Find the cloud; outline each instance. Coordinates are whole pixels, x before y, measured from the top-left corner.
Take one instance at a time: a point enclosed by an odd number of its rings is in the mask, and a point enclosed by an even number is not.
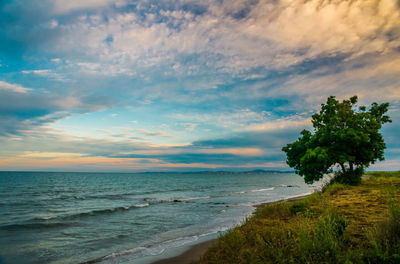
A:
[[[188,131],[193,131],[196,127],[198,124],[190,123],[185,123],[182,125],[186,128],[184,129]]]
[[[30,88],[26,88],[22,86],[21,85],[8,83],[9,82],[0,81],[0,90],[11,91],[17,93],[27,93],[31,90]]]
[[[53,62],[56,63],[61,63],[62,60],[59,58],[54,58],[50,60]]]
[[[85,9],[93,9],[101,7],[104,7],[111,4],[111,3],[116,2],[116,4],[124,2],[124,1],[96,0],[52,0],[50,2],[52,6],[53,12],[57,14],[62,14],[67,13],[73,11]]]
[[[377,83],[384,91],[376,95],[397,96],[396,90],[399,70],[395,60],[398,56],[399,38],[399,9],[396,1],[315,1],[207,1],[200,3],[190,2],[138,1],[135,8],[116,8],[114,4],[104,0],[65,3],[61,1],[54,4],[65,8],[65,12],[45,21],[57,20],[58,24],[53,33],[55,37],[42,42],[38,41],[33,44],[36,49],[52,58],[57,57],[66,64],[59,63],[58,75],[68,71],[68,77],[86,84],[84,89],[72,88],[77,92],[107,93],[111,83],[115,92],[123,95],[125,103],[154,103],[158,101],[167,102],[200,104],[204,102],[225,100],[228,104],[243,100],[253,100],[259,98],[285,98],[297,108],[305,99],[313,108],[325,97],[331,94],[347,96],[347,90],[353,90],[360,94],[371,94]],[[375,76],[361,74],[376,68]],[[392,67],[388,65],[389,60],[393,60]],[[359,85],[364,79],[365,85]]]
[[[25,74],[33,74],[42,77],[46,77],[59,81],[66,81],[66,79],[60,74],[54,72],[54,71],[47,69],[43,69],[39,70],[23,70],[22,73]]]
[[[112,138],[105,138],[79,137],[70,135],[61,130],[57,130],[46,127],[35,127],[30,130],[26,130],[20,135],[18,140],[11,140],[7,137],[0,137],[0,141],[4,147],[8,160],[7,164],[19,164],[23,161],[30,166],[38,169],[47,163],[34,163],[33,160],[53,160],[55,166],[69,164],[75,168],[74,163],[79,168],[82,163],[86,164],[91,160],[93,168],[107,164],[112,164],[113,159],[115,164],[126,164],[135,160],[135,167],[144,170],[152,170],[165,167],[212,168],[245,167],[251,163],[254,167],[261,167],[267,163],[272,164],[280,161],[280,152],[277,159],[277,148],[281,147],[277,139],[288,132],[279,131],[274,133],[243,133],[230,138],[202,141],[198,141],[188,145],[156,145],[151,143],[134,140],[128,137]],[[101,131],[113,137],[119,137],[114,133],[107,130]],[[65,164],[61,165],[64,160]]]
[[[299,122],[295,119],[276,121],[274,126],[270,125],[252,130],[238,132],[219,138],[196,140],[192,144],[180,145],[176,144],[168,145],[157,145],[150,142],[136,140],[132,138],[132,134],[119,134],[109,130],[98,130],[109,136],[106,138],[81,137],[70,135],[62,130],[58,130],[47,127],[35,127],[30,130],[26,130],[13,141],[8,137],[0,137],[0,141],[4,148],[3,154],[7,157],[0,166],[4,168],[13,169],[25,163],[24,168],[42,169],[46,168],[84,170],[97,170],[101,169],[113,171],[123,171],[127,170],[142,171],[167,170],[224,169],[245,169],[257,168],[290,169],[284,164],[285,157],[281,149],[286,144],[295,140],[299,135],[300,130],[309,126],[306,122]],[[396,164],[397,150],[400,146],[389,144],[394,147],[387,150],[388,164],[392,167]],[[398,124],[391,127],[387,127],[384,132],[384,136],[390,141],[397,138],[392,138],[398,130]],[[398,114],[397,110],[391,114],[392,118],[396,118]],[[128,131],[141,132],[132,129]]]
[[[192,151],[195,153],[208,154],[230,154],[238,156],[259,156],[263,155],[263,151],[261,149],[257,148],[223,148],[219,149],[200,149]]]
[[[360,58],[354,62],[345,62],[339,65],[316,68],[307,74],[294,74],[278,87],[266,91],[267,95],[273,97],[298,95],[309,103],[314,104],[325,99],[327,95],[335,95],[341,98],[349,97],[355,94],[359,95],[363,102],[380,101],[398,101],[400,98],[400,93],[398,88],[400,85],[400,61],[399,56],[385,55],[377,57]]]
[[[289,118],[278,119],[273,121],[260,123],[258,124],[252,124],[248,126],[245,130],[252,131],[275,131],[280,130],[291,129],[310,128],[311,126],[311,118],[302,118],[298,116],[295,116],[294,119],[289,117]]]
[[[166,137],[170,137],[170,138],[174,136],[168,135],[163,131],[151,131],[144,129],[131,129],[131,131],[133,131],[138,132],[147,136],[153,136],[151,137],[155,136]]]
[[[128,68],[121,67],[120,65],[111,63],[104,63],[82,62],[78,62],[74,65],[76,66],[81,70],[79,71],[89,74],[93,75],[112,76],[124,75],[128,76],[132,76],[136,75],[136,71]]]
[[[0,81],[0,137],[11,144],[9,148],[21,152],[27,145],[32,153],[85,153],[91,157],[71,157],[63,160],[71,165],[81,159],[83,168],[102,160],[111,167],[113,162],[132,168],[144,168],[142,163],[158,160],[157,168],[193,167],[256,166],[277,164],[285,158],[280,150],[283,145],[296,139],[300,130],[310,126],[308,117],[319,108],[330,94],[342,99],[357,94],[360,98],[360,104],[369,104],[373,101],[388,101],[395,107],[399,106],[400,68],[400,8],[397,0],[307,1],[266,0],[200,1],[164,1],[152,0],[134,1],[83,0],[29,1],[14,0],[0,3],[0,45],[1,69],[7,81]],[[66,117],[112,108],[104,114],[121,113],[112,121],[124,120],[124,110],[128,107],[136,114],[135,129],[120,131],[102,131],[102,140],[79,138],[47,131],[44,127]],[[391,161],[396,160],[398,117],[384,132],[389,144],[388,154]],[[154,129],[164,122],[169,125],[153,131],[138,126],[138,122]],[[173,145],[162,147],[154,143],[164,141]],[[63,157],[58,157],[55,164],[61,164]],[[44,147],[35,137],[48,144]],[[18,156],[25,160],[34,158]]]
[[[47,159],[66,158],[76,158],[81,157],[86,155],[82,153],[72,153],[52,152],[29,152],[21,155],[21,157],[28,158],[43,159]]]
[[[67,117],[75,113],[82,113],[101,110],[106,106],[112,104],[108,98],[96,97],[83,97],[56,95],[36,92],[29,93],[30,89],[15,84],[11,84],[4,82],[0,82],[0,111],[0,136],[9,135],[16,135],[22,133],[23,131],[32,129],[33,127],[46,125]]]
[[[256,67],[276,68],[280,69],[322,56],[329,57],[345,54],[350,59],[373,53],[390,54],[400,45],[399,38],[400,14],[397,2],[393,0],[357,1],[334,1],[322,2],[313,0],[292,2],[284,1],[209,1],[202,4],[204,12],[196,14],[199,7],[182,4],[175,2],[166,7],[164,3],[150,1],[154,8],[145,10],[138,8],[132,12],[120,13],[109,12],[106,20],[96,14],[89,15],[61,27],[62,34],[54,47],[60,51],[68,52],[76,49],[76,44],[79,43],[80,51],[92,58],[98,57],[103,62],[117,61],[124,67],[150,67],[174,61],[184,65],[188,68],[188,61],[180,61],[180,54],[189,54],[205,56],[211,71],[226,72],[237,75]],[[94,8],[111,4],[105,0],[94,0],[90,1],[57,1],[53,4],[68,11],[77,8]],[[149,6],[144,2],[139,2],[137,6]]]
[[[211,112],[177,113],[173,113],[168,116],[172,118],[181,121],[188,121],[201,123],[204,125],[211,125],[219,127],[228,128],[235,130],[240,129],[244,129],[244,127],[252,123],[257,123],[268,120],[268,113],[265,111],[256,112],[247,108],[234,111],[228,112],[223,112],[219,111],[210,113]],[[199,124],[189,123],[184,123],[184,126],[190,128],[195,127]]]
[[[108,0],[64,1],[58,0],[47,6],[37,4],[43,14],[49,8],[61,13],[36,18],[42,23],[57,20],[59,25],[51,33],[39,27],[29,33],[19,32],[18,36],[22,43],[28,43],[43,53],[66,62],[64,70],[78,79],[83,79],[91,90],[106,89],[93,80],[121,77],[129,78],[129,82],[119,80],[118,92],[143,97],[141,102],[167,101],[200,103],[208,100],[233,99],[239,95],[244,98],[275,97],[281,88],[282,95],[294,100],[293,95],[309,97],[313,89],[320,89],[322,93],[346,90],[344,82],[334,88],[332,79],[326,89],[313,86],[324,84],[316,81],[308,89],[304,88],[309,78],[309,72],[320,70],[327,65],[329,69],[324,74],[340,80],[345,73],[362,64],[381,69],[379,57],[394,58],[398,57],[400,18],[399,6],[395,0],[318,1],[203,1],[199,3],[192,1],[139,1],[133,6],[123,0],[116,4]],[[27,12],[21,4],[9,4],[7,10],[17,16],[16,10]],[[29,38],[38,31],[47,36],[32,42]],[[385,74],[398,75],[398,67],[387,67]],[[347,64],[347,69],[335,69],[332,65]],[[234,83],[235,78],[246,81],[242,83]],[[291,89],[287,88],[294,84],[303,86]],[[387,88],[392,94],[396,85]],[[28,31],[27,27],[18,26]],[[378,77],[381,82],[385,77]],[[216,91],[205,92],[211,89]]]
[[[269,69],[281,69],[320,57],[334,57],[341,54],[347,54],[347,59],[354,59],[365,54],[391,54],[400,44],[399,40],[400,12],[397,0],[380,0],[328,1],[322,2],[318,0],[301,1],[205,1],[201,3],[182,1],[137,1],[136,6],[119,13],[117,9],[130,4],[124,1],[94,0],[75,1],[58,0],[51,1],[50,5],[40,4],[35,8],[44,13],[50,8],[50,13],[62,19],[55,28],[57,37],[46,44],[45,39],[38,48],[61,54],[81,54],[93,60],[89,62],[75,62],[78,63],[99,63],[107,67],[118,64],[123,70],[116,70],[114,74],[124,74],[135,68],[151,67],[162,64],[184,65],[188,74],[200,74],[204,71],[234,74],[246,78],[256,75],[245,72],[258,67]],[[27,12],[23,5],[14,3],[7,6],[10,13],[20,9]],[[38,19],[52,21],[58,21],[48,15]],[[192,54],[197,63],[183,59]],[[196,66],[201,58],[206,58],[200,68]],[[20,34],[21,38],[33,36],[30,34]],[[86,11],[76,13],[72,12],[76,10]],[[33,27],[32,31],[41,30]],[[67,18],[64,14],[71,13]]]

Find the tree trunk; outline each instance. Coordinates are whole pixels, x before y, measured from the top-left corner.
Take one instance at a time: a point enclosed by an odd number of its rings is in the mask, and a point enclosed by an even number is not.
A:
[[[339,163],[339,164],[341,167],[344,174],[346,172],[345,167],[343,163]]]
[[[353,172],[353,163],[349,162],[350,167],[350,171]]]

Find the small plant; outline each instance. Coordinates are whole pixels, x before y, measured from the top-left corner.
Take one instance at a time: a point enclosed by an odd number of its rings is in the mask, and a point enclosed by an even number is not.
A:
[[[290,211],[292,215],[297,215],[302,216],[307,218],[311,218],[315,216],[316,214],[310,206],[310,202],[306,199],[293,203],[291,207],[290,206]]]
[[[328,209],[316,222],[312,232],[308,233],[303,231],[300,232],[300,237],[298,245],[299,247],[299,252],[302,252],[301,256],[303,259],[299,262],[310,263],[338,263],[341,256],[341,247],[343,247],[343,234],[348,224],[348,223],[338,212]]]
[[[290,209],[288,204],[284,202],[278,202],[280,203],[273,204],[260,208],[255,214],[256,217],[264,217],[268,216],[269,217],[283,217],[288,216],[292,213],[290,213]]]
[[[350,187],[344,184],[338,183],[333,183],[333,184],[326,186],[324,186],[323,191],[325,193],[328,195],[332,195],[337,193],[337,192],[341,190],[347,189]]]
[[[306,212],[310,207],[308,203],[304,201],[299,201],[301,202],[295,202],[290,208],[290,210],[291,214],[295,215],[296,214],[300,214]]]
[[[400,263],[400,205],[398,200],[392,200],[389,205],[389,219],[378,224],[375,227],[369,234],[371,242],[372,250],[371,254],[368,255],[368,260],[373,262],[388,263]]]

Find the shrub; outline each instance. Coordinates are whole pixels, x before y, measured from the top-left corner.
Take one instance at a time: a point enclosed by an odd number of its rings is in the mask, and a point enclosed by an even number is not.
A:
[[[360,167],[357,168],[353,170],[349,170],[345,172],[336,172],[335,175],[333,179],[333,181],[338,183],[352,185],[359,185],[361,182],[362,176],[364,172],[364,168]]]

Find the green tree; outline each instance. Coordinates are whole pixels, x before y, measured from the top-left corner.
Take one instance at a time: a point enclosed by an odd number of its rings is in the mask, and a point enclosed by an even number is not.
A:
[[[354,96],[347,100],[340,102],[332,95],[327,100],[327,104],[322,104],[320,112],[312,115],[312,122],[314,129],[313,133],[307,130],[303,130],[298,140],[285,146],[281,149],[287,154],[287,163],[290,167],[294,168],[296,173],[304,177],[305,182],[310,184],[322,178],[324,174],[331,172],[337,166],[340,170],[336,172],[334,180],[341,183],[352,184],[359,184],[364,169],[378,160],[384,160],[384,150],[386,147],[383,137],[379,131],[383,124],[392,121],[386,114],[390,103],[385,103],[381,104],[373,103],[368,110],[365,106],[356,107],[358,97]]]

